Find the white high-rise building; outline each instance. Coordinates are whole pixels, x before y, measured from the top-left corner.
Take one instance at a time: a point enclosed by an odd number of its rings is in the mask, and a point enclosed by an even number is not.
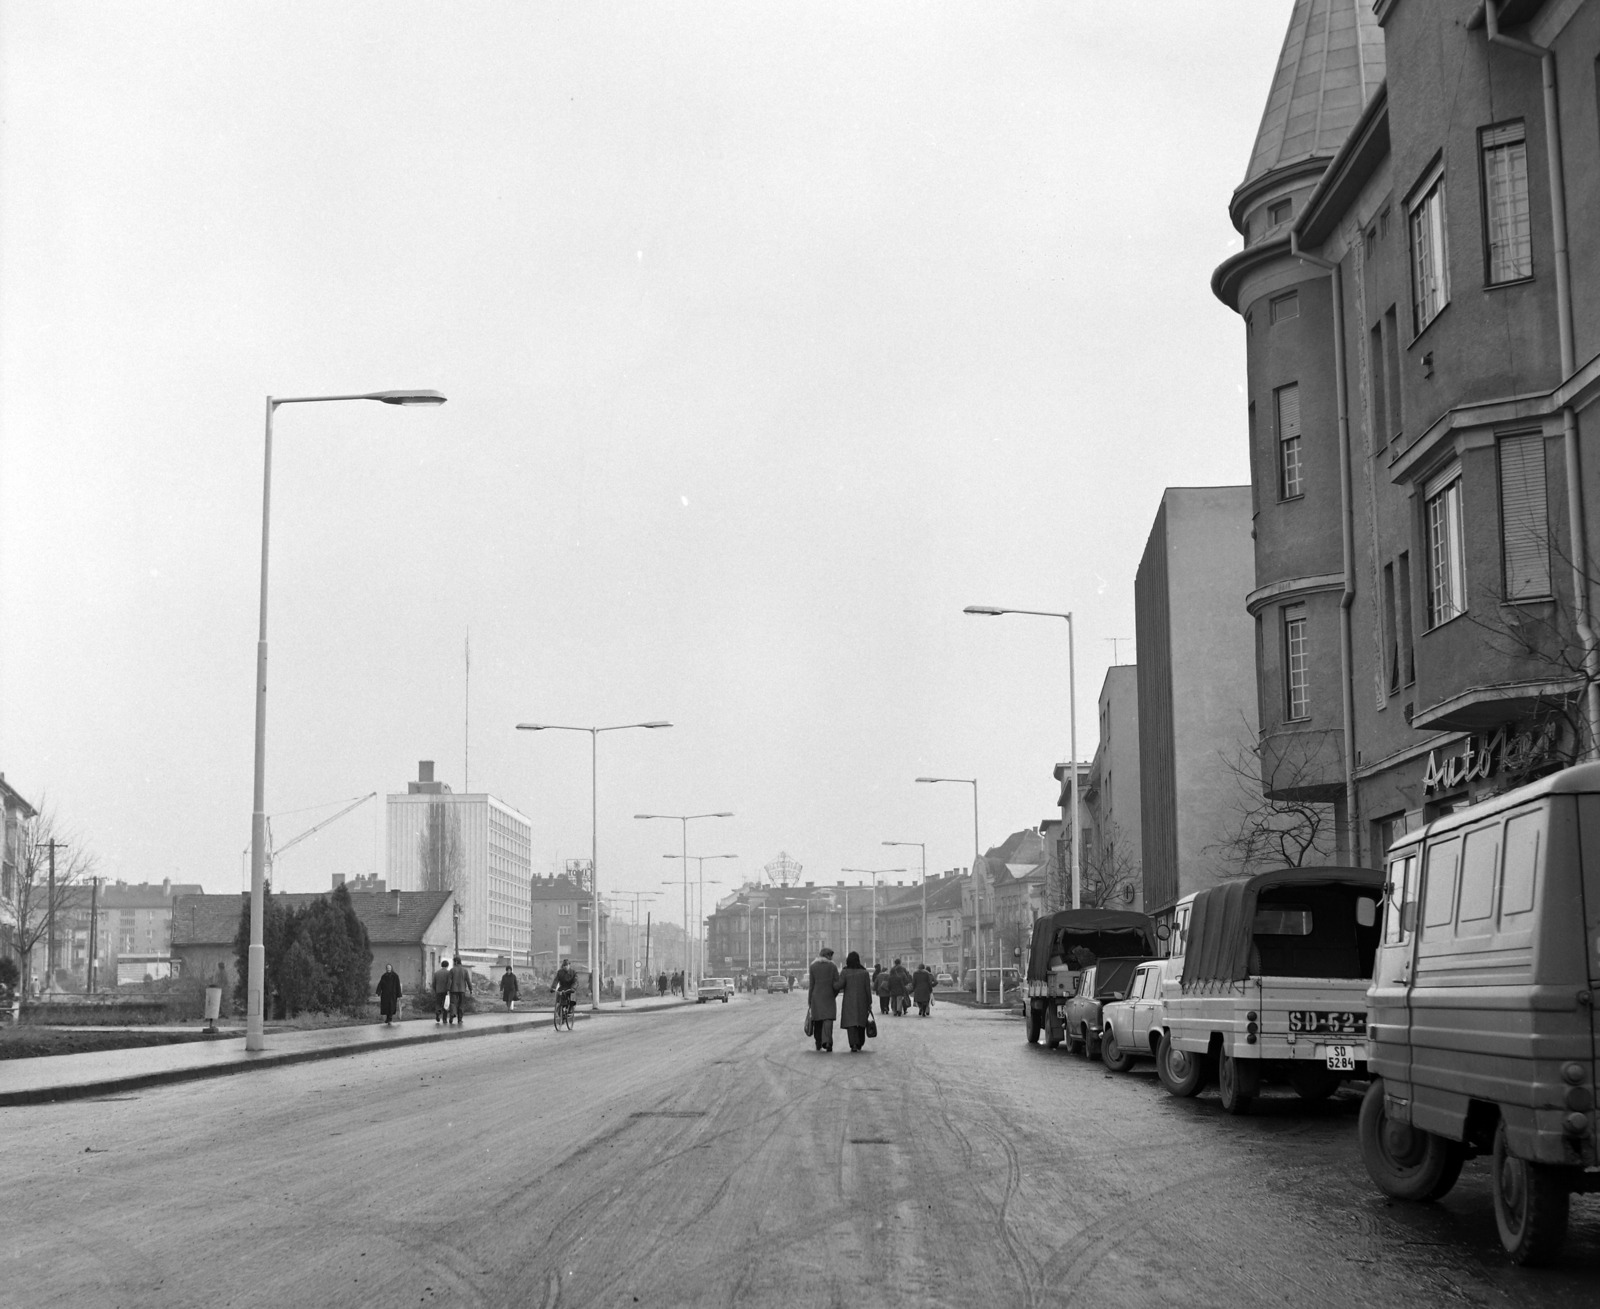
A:
[[[393,891],[453,890],[459,910],[459,943],[463,959],[485,971],[502,958],[519,967],[529,964],[530,934],[531,820],[489,793],[453,794],[447,785],[435,779],[432,761],[421,761],[418,779],[409,783],[407,793],[387,796],[387,885]]]

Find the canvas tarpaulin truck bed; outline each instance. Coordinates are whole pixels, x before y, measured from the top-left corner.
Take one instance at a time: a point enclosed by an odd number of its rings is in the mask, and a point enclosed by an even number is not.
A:
[[[1119,956],[1151,956],[1155,954],[1155,939],[1150,917],[1140,912],[1097,909],[1062,910],[1040,918],[1035,924],[1027,976],[1030,981],[1045,981],[1050,978],[1050,958],[1065,955],[1068,949],[1081,946],[1090,951],[1096,959]]]

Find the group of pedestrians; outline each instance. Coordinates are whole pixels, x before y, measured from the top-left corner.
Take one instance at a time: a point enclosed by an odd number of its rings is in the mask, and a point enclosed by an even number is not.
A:
[[[452,960],[447,955],[433,975],[431,984],[436,1006],[435,1022],[463,1024],[466,998],[472,993],[471,973],[458,955]]]
[[[869,1037],[876,1036],[876,1023],[873,1016],[873,997],[879,996],[882,1013],[903,1016],[911,999],[915,999],[921,1017],[928,1016],[934,983],[933,974],[921,963],[914,972],[906,970],[900,958],[886,971],[879,964],[872,974],[862,965],[858,951],[849,951],[842,971],[833,961],[834,950],[824,946],[808,971],[808,1027],[818,1052],[832,1052],[835,1021],[845,1028],[851,1053],[862,1052]]]
[[[685,973],[680,970],[669,975],[663,970],[657,977],[658,992],[660,996],[666,996],[670,993],[681,997],[684,996],[685,980]]]

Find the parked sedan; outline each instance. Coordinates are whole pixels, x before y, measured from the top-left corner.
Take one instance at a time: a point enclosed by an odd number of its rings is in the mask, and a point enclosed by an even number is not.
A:
[[[1103,1007],[1108,1003],[1126,999],[1137,967],[1148,961],[1142,957],[1100,959],[1078,975],[1076,990],[1065,1006],[1064,1022],[1068,1046],[1092,1060],[1100,1055],[1103,1023]]]
[[[1105,1004],[1102,1017],[1101,1058],[1107,1069],[1116,1072],[1126,1072],[1137,1058],[1155,1059],[1155,1051],[1151,1044],[1150,1034],[1153,1029],[1159,1031],[1162,984],[1167,961],[1159,959],[1139,965],[1124,999]]]

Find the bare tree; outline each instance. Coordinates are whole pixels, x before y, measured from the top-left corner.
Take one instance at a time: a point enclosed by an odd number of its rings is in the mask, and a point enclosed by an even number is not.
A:
[[[1226,838],[1205,849],[1223,864],[1223,876],[1249,876],[1269,868],[1324,863],[1335,853],[1337,838],[1335,809],[1333,803],[1297,798],[1326,783],[1321,763],[1329,731],[1297,733],[1272,771],[1273,791],[1267,792],[1260,739],[1252,733],[1242,738],[1232,754],[1219,750],[1218,757],[1236,784]]]
[[[429,803],[426,825],[419,837],[418,852],[421,876],[421,889],[431,891],[454,891],[458,905],[464,910],[463,849],[459,817],[453,805],[440,802]]]
[[[47,938],[52,932],[58,943],[68,929],[70,916],[83,899],[79,885],[92,876],[97,861],[78,833],[67,828],[49,799],[41,799],[36,816],[25,824],[17,853],[15,899],[16,918],[15,949],[25,978],[33,974],[35,948],[43,944],[46,961],[50,952]]]
[[[1083,907],[1102,908],[1125,907],[1133,903],[1142,879],[1142,864],[1127,853],[1119,823],[1111,822],[1101,829],[1099,843],[1093,848],[1085,847],[1083,864],[1080,870],[1080,902]]]

